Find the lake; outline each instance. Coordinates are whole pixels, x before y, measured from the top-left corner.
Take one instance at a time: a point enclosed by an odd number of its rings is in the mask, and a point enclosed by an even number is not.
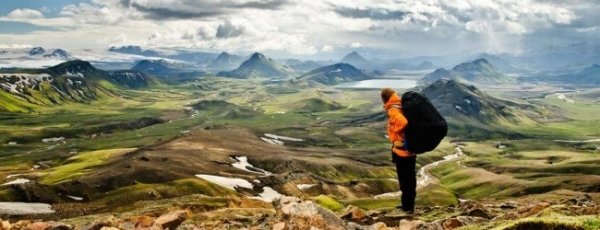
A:
[[[383,88],[388,87],[396,89],[405,89],[412,88],[417,86],[417,81],[408,79],[373,79],[369,80],[366,80],[353,82],[349,82],[336,85],[335,88],[346,89],[379,89]]]

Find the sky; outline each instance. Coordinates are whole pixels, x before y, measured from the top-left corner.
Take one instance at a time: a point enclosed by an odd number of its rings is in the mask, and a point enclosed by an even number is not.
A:
[[[49,48],[105,50],[112,46],[137,45],[146,48],[189,48],[214,52],[224,51],[241,54],[246,54],[257,51],[278,57],[288,57],[322,59],[337,58],[353,50],[372,58],[398,58],[414,56],[436,56],[478,52],[501,53],[522,53],[534,48],[583,42],[598,43],[600,36],[600,17],[596,16],[600,9],[600,0],[375,0],[124,0],[0,0],[0,48],[11,48],[41,46]]]

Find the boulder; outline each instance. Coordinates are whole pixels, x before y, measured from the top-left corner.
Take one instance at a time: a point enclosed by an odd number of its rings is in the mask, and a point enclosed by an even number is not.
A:
[[[163,229],[169,229],[173,230],[175,229],[185,221],[188,217],[188,212],[184,210],[179,210],[181,211],[177,211],[166,214],[159,217],[155,220],[155,225],[162,228]]]
[[[7,230],[11,229],[11,225],[9,221],[2,221],[0,218],[0,230]]]
[[[47,223],[50,225],[50,228],[46,230],[70,230],[74,229],[72,225],[70,225],[63,223],[51,221]]]
[[[463,223],[461,222],[456,218],[449,218],[445,220],[444,220],[442,224],[443,228],[446,229],[454,229],[463,226]]]
[[[466,226],[470,225],[477,224],[487,221],[487,219],[479,217],[467,216],[457,216],[456,218],[460,223],[461,221],[462,226]]]
[[[272,230],[288,230],[287,224],[284,222],[281,222],[274,224]]]
[[[523,208],[518,211],[520,217],[523,218],[538,214],[539,213],[546,208],[551,206],[551,204],[550,203],[542,202],[540,203]]]
[[[338,217],[332,212],[311,201],[304,201],[294,197],[285,196],[273,202],[273,204],[277,211],[277,213],[281,220],[288,223],[290,229],[309,229],[312,227],[323,229],[344,229],[344,221]]]
[[[150,227],[154,225],[154,218],[147,216],[138,216],[140,217],[136,217],[133,221],[133,224],[135,228],[146,228]]]
[[[423,221],[419,220],[401,220],[399,224],[399,229],[406,230],[415,230],[419,229],[423,224]]]
[[[492,218],[492,215],[489,214],[487,210],[479,208],[475,208],[475,209],[470,210],[467,212],[463,214],[467,216],[479,217],[483,218],[488,219]]]
[[[516,209],[517,207],[517,203],[513,201],[509,201],[501,205],[500,206],[501,209]]]
[[[342,213],[343,213],[340,217],[345,220],[359,222],[363,222],[363,220],[367,217],[367,213],[366,215],[365,211],[358,207],[351,205],[347,206],[345,209]]]
[[[32,223],[27,226],[27,229],[32,230],[45,230],[50,229],[50,224],[46,222],[34,222],[36,223]]]
[[[95,221],[88,225],[82,227],[81,230],[100,230],[104,227],[116,227],[118,224],[118,219],[113,216],[108,216]]]
[[[386,224],[381,222],[379,222],[374,224],[370,226],[369,226],[368,230],[387,230],[388,228]]]
[[[50,221],[48,222],[39,222],[31,223],[27,225],[26,229],[35,230],[72,230],[74,226],[58,222]],[[17,227],[17,225],[12,226],[13,229],[21,229],[21,227]],[[5,228],[8,229],[10,228]]]
[[[32,221],[28,220],[21,220],[14,223],[11,225],[11,229],[26,229],[28,226],[29,225],[33,223]]]

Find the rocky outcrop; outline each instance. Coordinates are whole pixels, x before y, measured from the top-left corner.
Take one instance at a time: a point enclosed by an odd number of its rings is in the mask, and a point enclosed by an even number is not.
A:
[[[309,229],[312,227],[323,229],[344,229],[345,223],[344,221],[332,212],[311,201],[304,201],[294,197],[288,197],[286,196],[274,202],[274,207],[276,208],[278,217],[283,221],[287,223],[289,229]]]

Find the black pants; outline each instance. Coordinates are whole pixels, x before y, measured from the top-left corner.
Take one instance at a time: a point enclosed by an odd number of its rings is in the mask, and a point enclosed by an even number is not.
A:
[[[416,178],[416,156],[410,157],[400,157],[392,152],[393,156],[393,160],[396,166],[397,174],[402,195],[401,196],[402,210],[407,211],[414,211],[415,202],[416,194],[416,185],[417,187]]]

